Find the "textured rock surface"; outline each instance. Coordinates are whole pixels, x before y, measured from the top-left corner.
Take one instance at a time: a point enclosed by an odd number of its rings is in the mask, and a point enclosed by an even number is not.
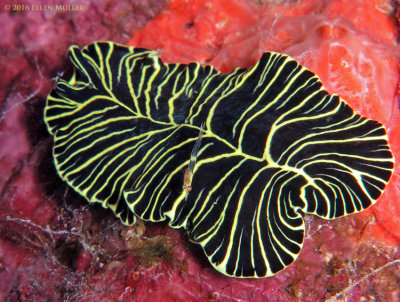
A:
[[[43,300],[112,301],[177,301],[312,301],[319,300],[342,301],[400,301],[399,283],[400,279],[400,173],[398,167],[385,193],[375,206],[362,214],[331,221],[307,217],[308,230],[304,248],[296,263],[275,277],[261,280],[237,280],[220,275],[212,269],[198,247],[189,243],[184,232],[170,229],[166,225],[141,223],[129,228],[123,226],[110,212],[97,205],[90,205],[59,179],[53,166],[51,154],[52,142],[44,126],[42,115],[46,95],[54,85],[54,77],[71,68],[65,57],[69,44],[84,45],[95,40],[112,40],[126,44],[132,35],[130,44],[159,50],[165,62],[185,62],[196,61],[211,64],[223,71],[252,65],[265,49],[287,53],[318,74],[329,91],[338,93],[362,114],[382,122],[388,127],[391,145],[398,163],[400,151],[400,117],[397,90],[399,78],[399,51],[396,40],[397,35],[391,3],[387,0],[355,1],[324,0],[268,1],[234,0],[230,6],[223,0],[194,1],[172,0],[168,7],[164,1],[120,1],[117,5],[110,1],[68,2],[68,4],[83,5],[84,11],[55,10],[56,1],[48,1],[54,10],[34,10],[29,0],[30,10],[10,12],[0,6],[0,65],[2,69],[0,86],[0,300],[19,301]]]

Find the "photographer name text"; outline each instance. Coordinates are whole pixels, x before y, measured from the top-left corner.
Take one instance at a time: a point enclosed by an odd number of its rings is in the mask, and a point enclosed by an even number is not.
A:
[[[16,12],[21,11],[83,11],[84,9],[84,5],[51,5],[31,4],[6,4],[5,6],[4,4],[4,9],[8,11],[14,11]]]

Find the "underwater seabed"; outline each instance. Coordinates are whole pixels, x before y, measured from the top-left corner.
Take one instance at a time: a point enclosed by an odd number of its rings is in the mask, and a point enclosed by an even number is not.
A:
[[[51,150],[53,142],[43,122],[43,111],[48,93],[54,88],[56,78],[69,76],[72,71],[66,57],[68,47],[73,44],[82,47],[94,41],[110,41],[156,50],[165,63],[208,63],[223,72],[230,72],[238,67],[247,68],[255,64],[265,50],[288,54],[318,75],[329,92],[337,94],[362,115],[380,122],[387,128],[390,146],[397,161],[400,150],[400,127],[398,107],[399,55],[397,43],[398,5],[395,1],[341,1],[337,0],[269,1],[236,0],[227,5],[225,1],[147,1],[112,1],[65,2],[61,5],[84,5],[84,11],[26,10],[8,11],[0,6],[0,37],[2,76],[0,83],[0,191],[0,300],[60,300],[88,301],[93,300],[148,301],[149,297],[154,301],[266,301],[399,301],[400,267],[400,224],[399,205],[400,183],[398,166],[382,196],[369,210],[334,220],[325,220],[305,214],[306,237],[299,258],[285,270],[270,278],[258,279],[236,279],[223,276],[214,270],[199,247],[190,243],[184,230],[173,230],[164,223],[139,222],[127,228],[111,212],[98,205],[91,205],[60,179],[54,167]],[[47,1],[45,5],[57,5],[56,1]]]

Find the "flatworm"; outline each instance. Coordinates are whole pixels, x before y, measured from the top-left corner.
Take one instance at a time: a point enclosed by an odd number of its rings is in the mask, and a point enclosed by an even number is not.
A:
[[[221,273],[235,277],[269,277],[284,269],[298,257],[303,244],[305,229],[302,213],[314,214],[325,219],[332,219],[359,212],[373,204],[380,196],[392,174],[394,164],[385,129],[380,123],[361,116],[353,111],[339,96],[328,94],[317,76],[287,55],[266,51],[255,66],[223,74],[211,67],[198,64],[164,64],[155,51],[119,45],[111,42],[96,42],[80,50],[77,46],[70,46],[69,57],[75,67],[74,73],[69,81],[61,79],[46,100],[45,119],[48,130],[54,137],[54,161],[60,177],[90,202],[97,202],[110,209],[127,225],[134,225],[136,217],[153,222],[168,220],[171,227],[186,229],[190,239],[201,246],[213,266]],[[192,174],[190,195],[181,188],[203,121],[202,142]]]

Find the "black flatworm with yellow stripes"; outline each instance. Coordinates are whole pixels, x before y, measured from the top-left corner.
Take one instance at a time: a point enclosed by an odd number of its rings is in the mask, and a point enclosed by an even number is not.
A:
[[[392,173],[394,162],[383,125],[356,114],[339,96],[328,94],[317,76],[286,55],[267,51],[254,67],[222,74],[211,67],[193,63],[187,65],[163,63],[155,51],[118,45],[110,42],[96,42],[80,50],[75,45],[70,48],[69,57],[76,69],[70,81],[60,80],[46,101],[45,120],[49,131],[54,137],[54,159],[59,175],[90,202],[98,202],[110,209],[127,225],[133,224],[136,216],[148,221],[168,220],[171,227],[186,229],[191,240],[201,245],[210,262],[221,273],[236,277],[267,277],[281,271],[297,258],[303,245],[305,227],[301,212],[310,213],[326,219],[332,219],[361,211],[374,203],[382,193]],[[190,193],[182,188],[184,175],[204,121],[204,128],[201,146],[196,152],[197,160],[193,170]]]

